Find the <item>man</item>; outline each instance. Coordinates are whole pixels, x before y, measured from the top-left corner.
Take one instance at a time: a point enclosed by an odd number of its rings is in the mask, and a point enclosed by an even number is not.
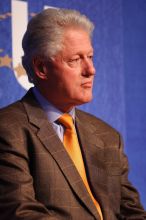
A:
[[[128,171],[128,165],[126,156],[124,154],[120,136],[118,132],[102,121],[91,115],[75,108],[78,105],[88,102],[92,99],[92,90],[95,71],[93,63],[93,51],[91,40],[93,28],[93,24],[83,15],[76,11],[59,9],[47,9],[34,17],[29,23],[28,27],[23,39],[23,43],[24,54],[22,62],[26,70],[30,81],[34,83],[35,87],[29,91],[21,100],[0,111],[0,220],[7,220],[91,220],[95,219],[114,220],[118,219],[135,220],[141,220],[146,219],[146,213],[143,209],[140,203],[138,193],[127,179]]]

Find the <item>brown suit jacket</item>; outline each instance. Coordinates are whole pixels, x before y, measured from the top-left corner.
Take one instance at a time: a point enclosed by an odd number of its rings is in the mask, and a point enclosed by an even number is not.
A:
[[[63,145],[48,121],[45,114],[33,96],[30,90],[25,97],[20,101],[0,111],[0,220],[91,220],[95,219],[99,220],[99,216],[93,203],[73,163],[67,153]],[[146,219],[146,214],[140,204],[137,192],[131,185],[127,178],[128,166],[126,157],[123,152],[120,136],[114,129],[102,121],[88,114],[76,109],[76,125],[89,183],[92,191],[95,197],[100,204],[103,214],[104,220],[113,220],[120,219],[139,220]]]

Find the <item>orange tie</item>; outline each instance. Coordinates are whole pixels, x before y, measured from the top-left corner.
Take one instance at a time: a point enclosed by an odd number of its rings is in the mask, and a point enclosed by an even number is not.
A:
[[[66,149],[68,153],[75,165],[86,187],[88,192],[90,195],[93,201],[100,216],[101,220],[103,220],[103,218],[102,214],[101,209],[98,203],[95,199],[92,193],[88,183],[86,174],[85,169],[81,152],[77,136],[74,124],[73,123],[72,117],[69,114],[65,113],[59,118],[59,122],[66,128],[64,133],[63,142]]]

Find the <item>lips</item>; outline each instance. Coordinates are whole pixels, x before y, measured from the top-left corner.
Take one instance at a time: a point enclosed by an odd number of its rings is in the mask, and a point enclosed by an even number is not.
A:
[[[88,88],[92,88],[93,82],[91,81],[87,81],[89,82],[85,82],[80,85],[83,87]]]

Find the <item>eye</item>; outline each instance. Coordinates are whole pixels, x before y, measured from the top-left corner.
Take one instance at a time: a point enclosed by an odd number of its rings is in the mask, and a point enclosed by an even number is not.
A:
[[[93,60],[93,55],[89,55],[88,58],[91,60]]]
[[[76,58],[74,58],[69,60],[69,63],[75,63],[80,61],[80,57]]]

